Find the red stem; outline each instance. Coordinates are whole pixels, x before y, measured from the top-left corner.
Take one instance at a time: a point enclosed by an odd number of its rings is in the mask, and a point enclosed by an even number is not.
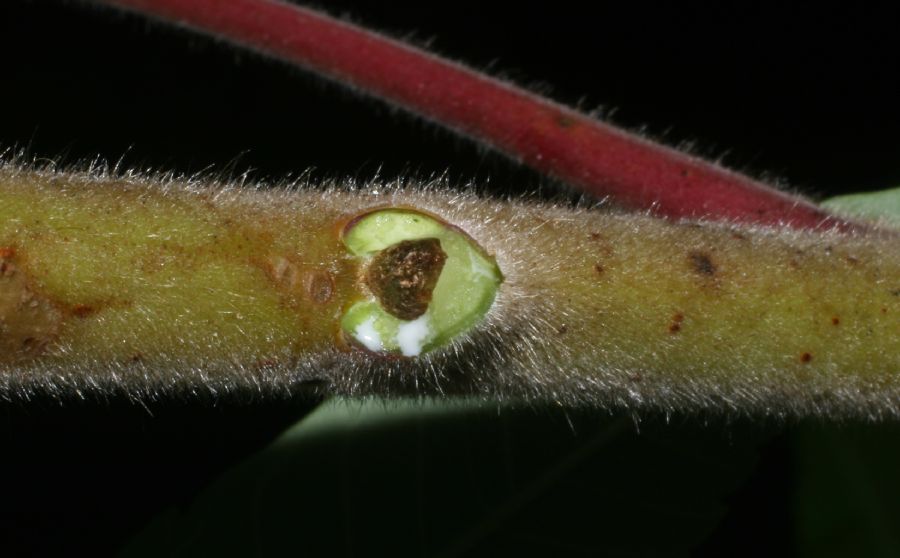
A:
[[[806,200],[786,194],[753,179],[622,130],[514,86],[413,47],[309,9],[274,0],[98,0],[207,33],[296,64],[376,96],[482,142],[542,172],[559,178],[599,197],[607,196],[624,206],[652,210],[659,215],[673,218],[702,217],[810,229],[838,227],[843,230],[862,230],[866,227],[836,218]]]

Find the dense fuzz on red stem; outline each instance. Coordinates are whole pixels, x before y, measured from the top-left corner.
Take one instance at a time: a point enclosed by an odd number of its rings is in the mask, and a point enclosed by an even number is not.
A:
[[[311,10],[275,0],[101,0],[105,3],[132,9],[169,22],[184,25],[288,61],[353,86],[483,142],[540,171],[572,184],[587,192],[636,209],[653,209],[657,215],[675,218],[702,217],[811,229],[836,227],[843,230],[862,228],[826,213],[804,199],[786,194],[748,177],[624,131],[502,81],[484,75],[411,46]]]

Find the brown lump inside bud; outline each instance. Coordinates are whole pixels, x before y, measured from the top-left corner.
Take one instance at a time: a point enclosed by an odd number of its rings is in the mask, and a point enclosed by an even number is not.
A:
[[[366,274],[366,282],[386,312],[402,320],[413,320],[425,313],[447,258],[437,237],[415,240],[405,240],[384,249],[373,257]]]

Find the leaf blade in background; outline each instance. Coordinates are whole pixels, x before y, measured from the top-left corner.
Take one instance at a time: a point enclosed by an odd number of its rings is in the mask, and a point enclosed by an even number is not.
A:
[[[711,425],[689,420],[671,425],[661,418],[645,419],[637,432],[632,417],[577,410],[499,408],[497,404],[368,400],[364,402],[329,401],[266,449],[216,480],[187,510],[171,510],[159,517],[126,548],[124,556],[190,555],[327,555],[458,556],[507,554],[528,555],[685,555],[707,537],[724,513],[723,498],[735,490],[753,469],[761,428],[748,424]]]
[[[795,433],[794,444],[797,483],[793,500],[795,513],[797,554],[804,557],[852,556],[891,557],[900,555],[900,437],[900,425],[892,424],[814,425],[806,424]]]
[[[823,207],[838,214],[900,228],[900,187],[891,189],[858,194],[845,195],[831,198],[821,203]]]

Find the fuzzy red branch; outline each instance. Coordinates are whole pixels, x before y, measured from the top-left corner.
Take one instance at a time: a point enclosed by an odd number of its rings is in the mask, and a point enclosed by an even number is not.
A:
[[[832,216],[802,198],[786,194],[756,180],[625,131],[517,87],[403,43],[312,10],[275,0],[98,0],[216,36],[303,67],[387,101],[482,142],[542,172],[565,181],[595,196],[606,196],[623,205],[638,209],[652,208],[658,215],[674,218],[703,217],[811,229],[836,227],[846,230],[864,228]]]

